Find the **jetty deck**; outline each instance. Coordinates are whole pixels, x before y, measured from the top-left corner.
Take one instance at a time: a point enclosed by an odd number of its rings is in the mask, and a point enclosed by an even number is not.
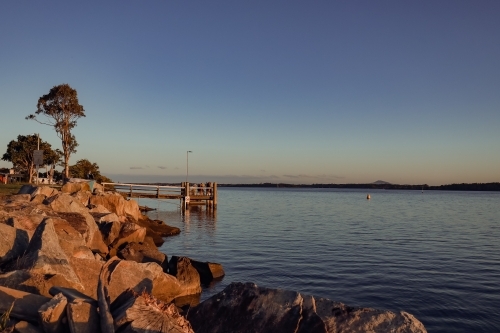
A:
[[[185,208],[190,205],[205,205],[210,208],[217,208],[217,182],[212,182],[197,184],[191,184],[188,182],[183,182],[178,185],[158,185],[146,184],[124,183],[102,183],[105,189],[113,189],[125,197],[130,198],[174,199],[173,200],[181,200],[181,207]]]

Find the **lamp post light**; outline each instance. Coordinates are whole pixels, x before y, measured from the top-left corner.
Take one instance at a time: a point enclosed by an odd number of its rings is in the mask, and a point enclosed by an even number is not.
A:
[[[188,157],[189,153],[192,153],[192,151],[187,151],[186,155],[187,163],[187,171],[186,178],[186,182],[188,182],[188,173],[189,175],[188,168]]]

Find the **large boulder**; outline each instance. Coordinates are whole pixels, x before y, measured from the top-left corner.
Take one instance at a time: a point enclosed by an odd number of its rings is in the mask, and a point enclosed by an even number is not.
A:
[[[189,257],[183,257],[173,256],[169,262],[169,274],[175,276],[179,282],[181,286],[181,293],[179,296],[198,294],[202,292],[201,285],[201,281],[200,276],[198,272],[193,266]]]
[[[181,294],[181,287],[178,280],[174,277],[168,274],[164,273],[162,267],[155,263],[137,263],[132,261],[120,260],[115,257],[111,259],[114,262],[108,266],[111,271],[109,282],[108,293],[111,303],[123,292],[130,288],[139,293],[146,292],[163,301],[168,302]]]
[[[52,219],[46,219],[37,228],[31,240],[27,249],[27,253],[20,260],[19,269],[24,269],[34,273],[38,273],[47,276],[52,277],[57,276],[66,286],[74,288],[78,290],[85,290],[76,274],[70,265],[68,257],[60,246],[58,237],[54,227],[54,223]]]
[[[166,304],[145,293],[139,295],[133,292],[127,292],[122,295],[119,300],[119,304],[115,304],[118,300],[112,305],[113,308],[112,315],[114,319],[114,327],[117,332],[135,332],[139,333],[148,332],[169,333],[167,332],[186,333],[194,333],[189,322],[184,317],[180,315],[174,303]]]
[[[221,264],[209,262],[203,262],[192,260],[191,261],[192,266],[199,272],[201,283],[205,285],[210,284],[214,280],[218,280],[223,278],[225,274],[224,270]]]
[[[57,189],[47,186],[38,186],[32,194],[32,198],[36,196],[37,195],[43,195],[46,197],[51,197],[55,195],[59,192]]]
[[[127,200],[121,195],[115,192],[108,192],[104,193],[99,193],[95,195],[90,198],[90,205],[102,205],[111,212],[116,214],[124,219],[131,218],[135,221],[139,220],[140,213],[138,203],[134,200]]]
[[[26,184],[21,187],[17,193],[18,195],[21,194],[27,194],[32,195],[37,189],[37,187],[32,185]]]
[[[90,193],[90,187],[88,183],[88,182],[81,181],[83,182],[69,182],[63,185],[60,192],[72,194],[81,191],[89,191]]]
[[[142,227],[146,228],[146,236],[151,237],[156,245],[157,247],[161,246],[164,242],[163,237],[166,237],[176,235],[180,233],[180,228],[174,227],[167,225],[161,220],[152,220],[142,214],[139,219],[136,223]]]
[[[384,333],[388,332],[399,333],[426,333],[425,327],[416,318],[405,312],[397,313],[366,308],[349,307],[344,304],[325,299],[316,299],[311,296],[304,296],[296,292],[278,289],[261,288],[252,283],[232,283],[221,292],[191,309],[188,314],[188,319],[197,333],[228,332],[237,333],[241,332],[250,333],[285,332],[304,333],[346,333],[351,332]]]
[[[72,201],[69,207],[64,208],[59,206],[57,210],[47,212],[46,215],[59,217],[64,219],[82,235],[86,245],[93,251],[101,253],[108,253],[107,247],[102,240],[102,237],[96,224],[93,217],[89,214],[86,208],[78,202]],[[76,209],[74,210],[70,207],[76,208],[81,205],[83,209]],[[62,195],[67,197],[67,194]]]
[[[137,242],[135,243],[143,242],[146,236],[146,229],[141,227],[134,223],[127,222],[121,224],[121,227],[119,235],[110,245],[110,250],[109,252],[110,256],[115,256],[117,252],[124,244],[132,242]]]
[[[9,288],[0,287],[0,313],[7,313],[12,305],[12,308],[9,316],[20,320],[25,320],[36,323],[38,320],[38,309],[50,300],[50,298],[17,290]]]
[[[99,229],[102,235],[103,240],[106,245],[111,245],[114,241],[120,237],[120,233],[122,225],[122,223],[117,221],[113,221],[113,222],[102,223],[99,225]]]
[[[99,315],[97,307],[80,299],[77,299],[67,304],[67,313],[68,325],[70,329],[69,331],[73,333],[93,333],[100,332],[100,324]]]
[[[123,247],[118,251],[117,256],[122,259],[134,261],[140,263],[154,262],[160,265],[165,272],[169,271],[168,270],[168,260],[167,255],[159,251],[155,245],[148,242],[130,242]]]
[[[58,293],[60,294],[55,295],[51,300],[41,306],[38,311],[39,315],[39,321],[42,328],[44,332],[57,333],[63,333],[68,331],[68,328],[66,324],[66,308],[68,301],[66,297],[62,293]]]
[[[100,271],[104,263],[103,261],[87,258],[80,258],[73,256],[75,257],[70,258],[70,262],[71,266],[75,272],[85,289],[82,292],[86,295],[94,299],[98,298],[97,297],[97,285]]]
[[[45,204],[54,211],[59,212],[74,212],[81,213],[85,212],[88,213],[87,207],[83,204],[76,198],[67,193],[62,192],[55,195],[46,199],[43,204]]]
[[[90,197],[92,196],[92,193],[89,191],[79,191],[72,194],[70,195],[84,205],[85,207],[88,206]]]
[[[46,218],[46,214],[30,214],[28,215],[15,215],[8,218],[7,224],[17,229],[26,231],[30,240],[32,236],[39,224]]]
[[[0,264],[2,264],[12,260],[22,255],[28,247],[29,243],[29,237],[26,231],[18,229],[2,223],[0,226]]]

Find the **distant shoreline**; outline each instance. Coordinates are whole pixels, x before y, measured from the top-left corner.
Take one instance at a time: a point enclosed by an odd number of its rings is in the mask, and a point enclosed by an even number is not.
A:
[[[500,191],[500,182],[495,182],[491,183],[471,183],[451,184],[435,186],[431,186],[426,184],[415,185],[403,184],[376,184],[372,183],[364,184],[297,184],[275,183],[245,184],[218,184],[218,187],[250,187],[273,188],[329,188],[352,189],[375,189],[398,190],[439,190],[462,191]]]
[[[397,190],[426,190],[424,191],[433,190],[460,191],[500,191],[500,182],[492,182],[488,183],[470,183],[450,184],[434,186],[423,184],[412,185],[408,184],[374,183],[356,184],[299,184],[277,183],[218,183],[217,187],[230,187],[275,188],[328,188],[351,189],[374,189]],[[130,183],[133,184],[156,185],[162,186],[169,185],[178,185],[178,183],[161,183]],[[194,181],[192,185],[196,184]]]

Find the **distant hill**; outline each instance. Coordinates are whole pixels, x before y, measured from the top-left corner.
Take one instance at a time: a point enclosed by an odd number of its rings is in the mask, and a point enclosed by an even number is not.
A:
[[[385,181],[379,180],[376,181],[371,184],[380,185],[391,185],[391,183]]]

